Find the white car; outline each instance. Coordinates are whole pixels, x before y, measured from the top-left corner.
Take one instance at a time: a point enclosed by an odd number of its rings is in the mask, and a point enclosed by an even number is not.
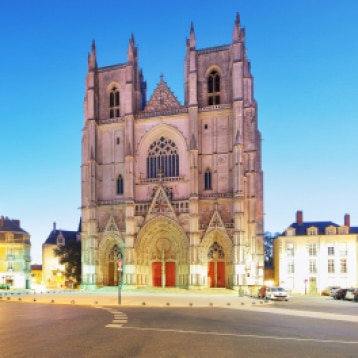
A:
[[[353,301],[356,293],[358,290],[358,288],[349,288],[347,291],[345,296],[344,299],[345,300]]]
[[[267,287],[266,289],[266,293],[265,297],[266,299],[277,300],[283,300],[288,301],[289,299],[289,295],[287,291],[282,287],[277,286],[273,286],[271,287]]]

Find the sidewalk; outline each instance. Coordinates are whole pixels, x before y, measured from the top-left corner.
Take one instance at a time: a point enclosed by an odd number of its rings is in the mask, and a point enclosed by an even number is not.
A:
[[[268,304],[270,301],[258,300],[257,298],[246,296],[239,296],[237,291],[225,289],[214,289],[190,290],[175,288],[146,288],[132,289],[124,288],[119,292],[118,287],[105,287],[93,291],[71,290],[47,290],[43,292],[36,292],[32,290],[12,290],[0,292],[0,300],[55,304],[60,304],[114,306],[119,305],[119,301],[122,306],[135,306],[166,307],[170,306],[177,307],[213,307],[242,308],[246,306]]]

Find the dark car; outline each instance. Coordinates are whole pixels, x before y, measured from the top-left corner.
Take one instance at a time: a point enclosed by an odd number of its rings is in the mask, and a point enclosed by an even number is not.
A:
[[[343,300],[344,299],[348,289],[339,289],[335,294],[334,299],[341,300],[341,299]]]
[[[353,301],[358,302],[358,291],[356,291],[354,296]]]

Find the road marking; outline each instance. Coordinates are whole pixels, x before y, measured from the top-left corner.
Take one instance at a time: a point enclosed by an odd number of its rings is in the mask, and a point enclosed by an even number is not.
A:
[[[165,332],[172,333],[195,334],[200,335],[223,336],[228,336],[240,338],[266,339],[277,340],[287,340],[303,342],[326,343],[351,344],[358,344],[358,341],[329,340],[309,338],[284,337],[268,336],[255,335],[245,334],[225,333],[219,332],[215,332],[189,331],[185,330],[165,329],[148,328],[136,327],[129,327],[127,326],[122,329],[129,329],[141,331]],[[123,328],[117,326],[114,328]],[[105,326],[109,327],[110,325]]]
[[[110,308],[108,308],[100,307],[102,308],[109,312],[113,314],[113,318],[112,323],[105,326],[105,327],[112,328],[121,328],[123,324],[127,323],[128,322],[128,318],[127,314],[118,311]]]
[[[109,324],[104,327],[113,328],[122,328],[122,325],[116,324]]]

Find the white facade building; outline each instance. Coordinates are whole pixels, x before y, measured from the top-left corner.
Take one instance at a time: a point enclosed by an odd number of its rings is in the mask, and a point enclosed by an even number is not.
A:
[[[348,214],[345,215],[343,225],[338,225],[330,221],[324,222],[304,222],[302,212],[298,211],[296,215],[296,222],[290,225],[283,234],[274,241],[274,261],[275,283],[285,287],[295,293],[310,294],[321,293],[326,287],[333,286],[338,286],[343,288],[358,287],[358,227],[350,227],[350,218]]]

